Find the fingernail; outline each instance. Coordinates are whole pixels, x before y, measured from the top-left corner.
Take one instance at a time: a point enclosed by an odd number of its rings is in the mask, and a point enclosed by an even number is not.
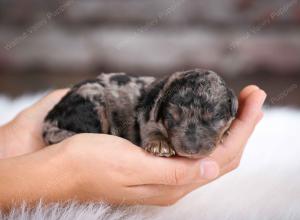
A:
[[[207,160],[204,160],[200,162],[200,172],[202,178],[207,179],[215,179],[219,174],[219,168],[216,162]]]
[[[261,105],[262,107],[266,99],[267,95],[265,91],[261,89],[260,90],[263,94],[261,99],[261,103],[260,103]]]

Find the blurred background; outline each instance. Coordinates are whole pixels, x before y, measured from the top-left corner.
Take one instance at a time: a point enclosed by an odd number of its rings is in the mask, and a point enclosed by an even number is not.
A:
[[[69,86],[81,80],[94,77],[103,72],[126,72],[132,75],[151,75],[159,77],[175,71],[196,68],[208,68],[220,73],[228,83],[237,92],[247,84],[257,84],[268,92],[268,105],[273,106],[300,106],[300,0],[143,0],[6,0],[0,0],[0,93],[13,97],[45,90]]]

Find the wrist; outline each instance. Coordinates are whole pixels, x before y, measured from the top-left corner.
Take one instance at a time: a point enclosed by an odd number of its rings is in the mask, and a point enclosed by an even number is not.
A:
[[[26,143],[23,141],[19,141],[19,144],[18,141],[19,139],[18,132],[15,131],[14,126],[15,125],[11,124],[15,122],[11,122],[5,125],[0,128],[0,139],[1,143],[0,150],[0,159],[3,159],[15,156],[22,154],[19,149],[21,148],[22,150],[22,146],[20,146],[20,144],[24,145]]]
[[[36,151],[42,148],[43,146],[41,135],[37,132],[32,132],[29,127],[23,124],[19,116],[12,121],[0,127],[0,159],[3,159],[18,156]]]
[[[0,159],[3,159],[8,157],[10,149],[8,141],[9,140],[8,133],[8,125],[4,125],[0,127]]]
[[[69,165],[68,158],[64,153],[65,149],[58,145],[54,145],[34,153],[12,158],[0,160],[0,207],[7,208],[11,207],[14,204],[19,205],[24,201],[28,204],[34,204],[41,199],[46,203],[51,202],[68,201],[66,200],[76,199],[76,195],[77,183],[76,176]]]

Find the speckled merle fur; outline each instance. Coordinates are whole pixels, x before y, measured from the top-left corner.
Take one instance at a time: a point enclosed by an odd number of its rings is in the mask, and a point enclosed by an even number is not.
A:
[[[161,79],[156,79],[152,77],[134,77],[121,73],[101,74],[97,79],[85,81],[74,86],[64,98],[50,111],[45,120],[43,135],[46,144],[54,144],[78,133],[100,133],[116,135],[127,139],[155,155],[168,157],[174,155],[196,158],[209,154],[221,140],[236,114],[238,105],[236,96],[233,92],[217,74],[211,71],[198,69],[174,73]]]

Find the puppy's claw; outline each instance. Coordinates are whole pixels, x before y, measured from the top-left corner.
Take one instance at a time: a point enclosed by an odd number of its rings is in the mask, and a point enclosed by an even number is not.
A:
[[[168,154],[169,153],[169,149],[165,148],[161,148],[161,153],[164,154]]]
[[[229,129],[225,131],[225,136],[229,136],[230,134],[230,129]]]
[[[175,155],[175,151],[170,147],[169,146],[165,141],[161,140],[154,140],[146,144],[145,150],[151,153],[156,156],[166,157],[170,157],[174,155]]]
[[[224,133],[222,138],[220,139],[220,143],[223,144],[224,142],[224,138],[228,137],[230,134],[230,129],[227,129]]]

